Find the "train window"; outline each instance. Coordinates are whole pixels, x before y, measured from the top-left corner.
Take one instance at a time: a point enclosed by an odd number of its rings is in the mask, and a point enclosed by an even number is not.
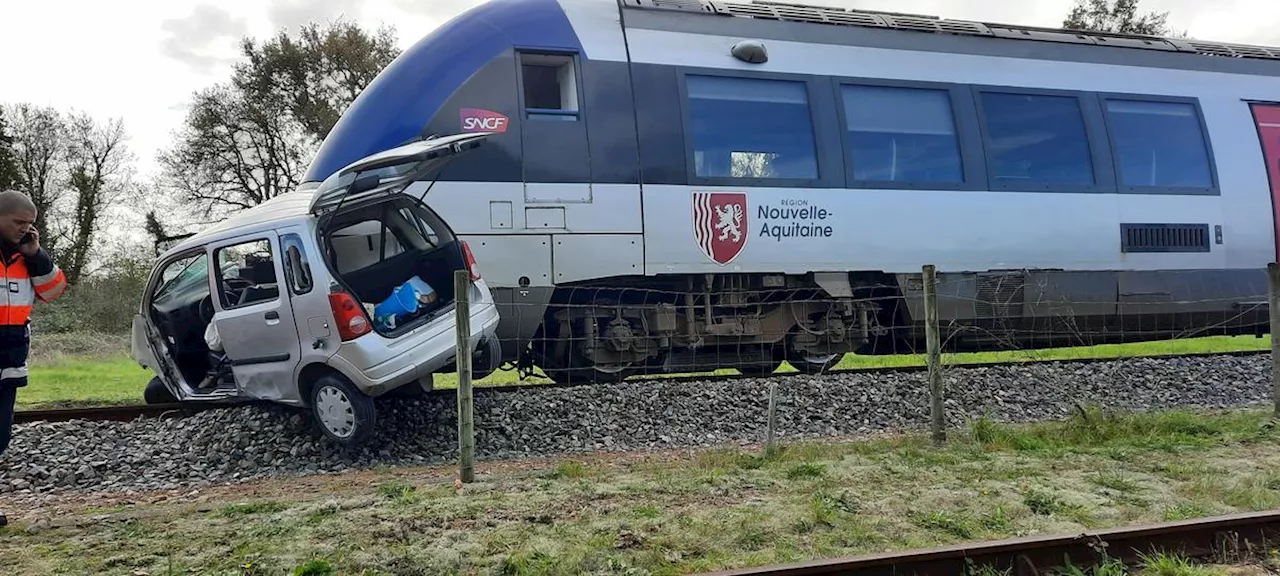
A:
[[[1195,106],[1189,103],[1109,99],[1105,101],[1107,118],[1118,163],[1120,183],[1125,186],[1142,187],[1190,188],[1209,188],[1213,185],[1209,157],[1199,115]]]
[[[521,54],[521,74],[523,85],[525,107],[529,118],[575,120],[579,107],[576,73],[573,56],[538,54]]]
[[[849,85],[842,88],[853,178],[860,181],[877,181],[962,182],[964,177],[960,147],[948,91],[932,89]]]
[[[803,82],[691,75],[687,79],[691,142],[694,152],[695,174],[700,177],[758,178],[766,179],[818,179],[818,172],[814,132],[808,101],[807,87]]]
[[[1094,169],[1089,142],[1079,100],[1070,96],[985,92],[980,95],[992,179],[1006,183],[1091,185],[1095,183]]]

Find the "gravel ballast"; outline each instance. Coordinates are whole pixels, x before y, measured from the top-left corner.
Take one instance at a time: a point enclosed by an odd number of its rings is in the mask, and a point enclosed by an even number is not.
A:
[[[303,411],[273,405],[206,411],[186,418],[112,422],[78,421],[17,425],[11,446],[0,459],[0,500],[29,501],[70,491],[109,492],[180,489],[275,476],[314,474],[389,465],[425,465],[456,461],[456,398],[451,392],[418,399],[379,400],[377,432],[363,450],[343,453],[320,437]],[[475,395],[476,456],[483,460],[555,455],[576,452],[656,449],[761,442],[765,436],[769,382],[778,383],[777,436],[784,440],[924,428],[929,422],[926,374],[922,373],[854,374],[693,382],[646,381],[565,388],[477,389]],[[1078,364],[1031,364],[976,368],[950,367],[944,375],[949,426],[961,426],[984,413],[999,421],[1020,422],[1064,417],[1078,403],[1141,411],[1180,407],[1216,409],[1242,407],[1270,401],[1270,355],[1166,359],[1134,359]]]

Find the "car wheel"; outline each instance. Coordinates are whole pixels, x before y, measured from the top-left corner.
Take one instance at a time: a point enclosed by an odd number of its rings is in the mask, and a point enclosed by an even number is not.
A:
[[[311,389],[310,400],[310,409],[317,426],[328,439],[343,445],[358,445],[370,436],[376,423],[376,412],[372,398],[362,393],[346,379],[338,375],[328,374],[321,377]]]
[[[144,392],[144,400],[146,404],[164,404],[177,403],[178,401],[157,376],[152,378],[145,387]]]
[[[486,338],[477,348],[476,353],[473,357],[473,380],[481,380],[493,374],[501,365],[501,344],[497,338]]]

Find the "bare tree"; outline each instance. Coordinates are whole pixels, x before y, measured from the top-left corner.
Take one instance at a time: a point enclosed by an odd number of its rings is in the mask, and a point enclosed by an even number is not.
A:
[[[196,94],[175,147],[161,154],[160,160],[167,184],[198,208],[205,217],[254,206],[290,191],[298,185],[303,170],[314,149],[314,144],[306,138],[302,128],[281,102],[268,99],[252,99],[231,85],[219,85]]]
[[[13,139],[4,118],[4,109],[0,107],[0,189],[10,189],[19,183],[20,176],[13,152]]]
[[[74,113],[68,124],[68,145],[69,189],[74,195],[74,207],[64,231],[66,245],[61,255],[62,267],[70,284],[77,282],[86,268],[95,245],[95,235],[100,230],[103,214],[108,207],[126,199],[130,184],[132,155],[126,145],[127,136],[121,119],[113,119],[101,124],[86,114]]]
[[[18,171],[18,187],[31,197],[38,210],[35,227],[42,232],[47,231],[49,219],[61,195],[59,183],[61,164],[66,152],[67,126],[63,115],[55,109],[22,103],[8,107],[6,114],[11,124],[12,156]],[[56,239],[50,234],[43,243],[50,252],[56,252]]]

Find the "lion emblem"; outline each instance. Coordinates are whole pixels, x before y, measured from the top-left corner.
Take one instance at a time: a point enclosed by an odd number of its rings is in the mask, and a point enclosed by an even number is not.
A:
[[[714,207],[717,218],[717,222],[714,227],[721,232],[717,240],[725,240],[732,235],[732,242],[739,243],[742,237],[741,225],[743,216],[743,208],[741,204],[734,203]]]

